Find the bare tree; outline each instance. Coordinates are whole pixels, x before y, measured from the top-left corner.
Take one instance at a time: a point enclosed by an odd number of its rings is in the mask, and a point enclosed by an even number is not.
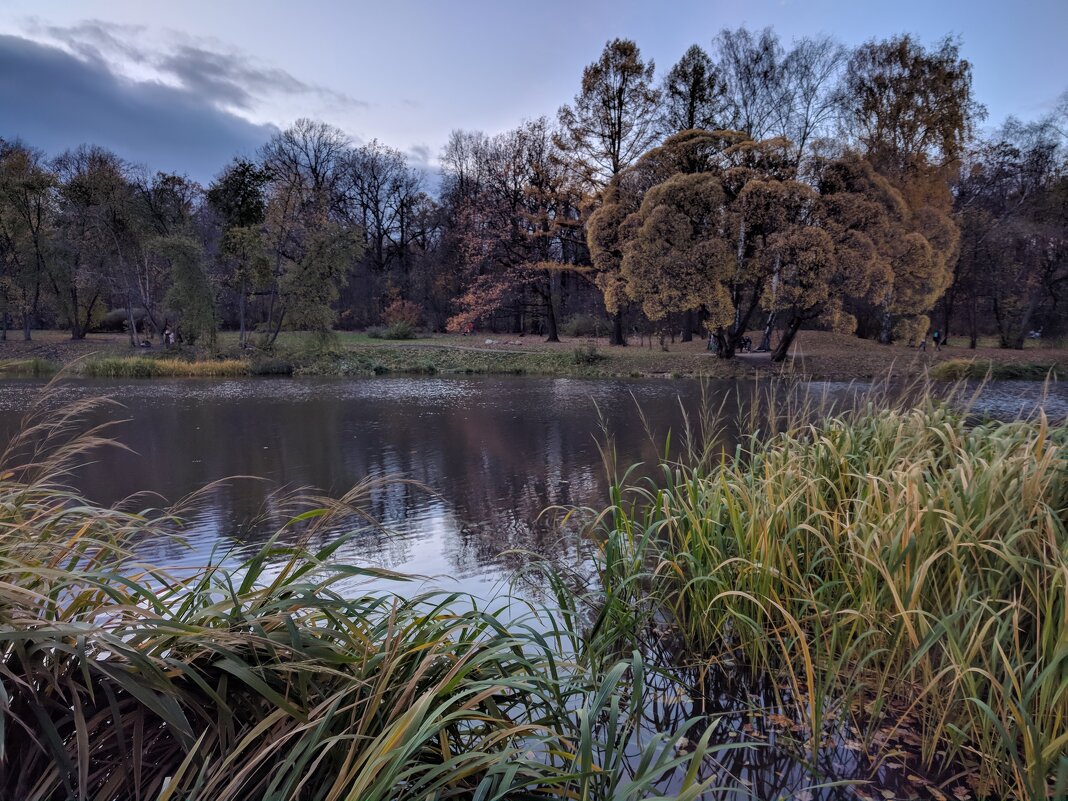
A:
[[[753,140],[761,140],[778,133],[777,126],[781,124],[780,109],[787,95],[784,83],[784,52],[778,37],[769,27],[756,34],[743,27],[735,30],[723,29],[714,41],[713,57],[723,79],[727,109],[727,125],[732,129],[744,132]]]

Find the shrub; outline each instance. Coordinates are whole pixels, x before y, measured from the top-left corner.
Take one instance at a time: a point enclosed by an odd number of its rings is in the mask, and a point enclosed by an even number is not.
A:
[[[294,366],[292,362],[281,358],[273,357],[268,357],[252,361],[249,366],[249,374],[255,376],[288,375],[292,375],[294,371]]]
[[[570,318],[561,325],[561,330],[567,337],[597,337],[606,336],[609,331],[609,322],[602,317],[584,313],[575,315]]]
[[[405,322],[397,322],[386,327],[382,333],[382,338],[393,340],[406,340],[415,338],[415,329],[409,324]]]
[[[419,326],[422,318],[422,310],[419,305],[409,300],[401,299],[396,299],[387,306],[383,313],[383,318],[386,324],[391,327],[398,324],[405,324],[413,329]]]
[[[606,359],[606,356],[600,352],[594,343],[588,342],[574,349],[572,353],[573,360],[576,365],[583,366],[588,366],[596,364]]]

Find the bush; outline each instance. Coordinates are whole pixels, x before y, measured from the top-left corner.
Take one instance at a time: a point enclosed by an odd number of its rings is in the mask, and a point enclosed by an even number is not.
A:
[[[253,360],[249,366],[249,374],[255,376],[292,375],[294,371],[294,365],[287,360],[279,358],[269,358]]]
[[[25,360],[13,360],[0,362],[0,374],[6,374],[38,377],[52,375],[59,371],[59,365],[46,359],[35,357]]]
[[[607,357],[599,351],[595,344],[591,342],[575,348],[572,354],[575,364],[581,366],[587,366],[596,364]]]
[[[422,310],[420,306],[410,300],[398,299],[388,305],[383,313],[383,318],[389,328],[402,323],[413,329],[419,326],[422,318]]]
[[[390,325],[382,331],[382,338],[393,340],[406,340],[415,338],[415,328],[406,322],[398,322]]]
[[[568,337],[595,337],[606,336],[609,332],[609,322],[601,317],[588,314],[577,314],[570,318],[561,325],[561,331]]]

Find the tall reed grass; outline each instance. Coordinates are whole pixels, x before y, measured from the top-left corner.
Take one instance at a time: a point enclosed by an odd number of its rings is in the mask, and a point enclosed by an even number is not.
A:
[[[931,777],[963,769],[976,797],[1034,799],[1068,794],[1068,425],[1042,416],[1013,422],[975,420],[960,403],[942,403],[922,387],[899,401],[870,398],[840,413],[774,398],[760,411],[757,397],[742,428],[751,432],[734,451],[721,448],[716,434],[726,422],[711,411],[689,421],[683,457],[665,460],[650,478],[638,480],[626,473],[613,484],[610,507],[599,512],[591,534],[600,541],[601,603],[598,625],[620,637],[666,616],[680,641],[674,659],[724,674],[741,671],[769,677],[804,728],[814,752],[830,731],[847,724],[861,733],[869,755],[888,751],[891,737],[905,738]]]
[[[250,368],[247,362],[237,359],[189,361],[180,359],[131,356],[129,357],[100,357],[87,359],[80,366],[80,372],[86,376],[100,378],[145,378],[168,377],[239,377],[249,375]]]
[[[676,731],[634,737],[643,702],[642,659],[594,665],[584,641],[566,617],[535,611],[505,624],[495,609],[456,595],[361,590],[352,584],[370,572],[336,560],[346,536],[314,551],[273,540],[246,561],[177,572],[138,559],[137,544],[147,537],[175,537],[175,513],[137,514],[94,506],[62,486],[70,469],[107,441],[107,429],[82,430],[91,402],[57,409],[46,402],[32,413],[0,458],[0,798],[24,801],[71,799],[221,800],[448,799],[640,799],[657,797],[670,776],[673,798],[695,799],[709,784],[698,772],[709,745],[691,720]],[[286,529],[302,529],[308,543],[356,518],[372,483],[364,483],[337,502],[309,502]],[[673,747],[685,735],[697,746],[682,752]]]

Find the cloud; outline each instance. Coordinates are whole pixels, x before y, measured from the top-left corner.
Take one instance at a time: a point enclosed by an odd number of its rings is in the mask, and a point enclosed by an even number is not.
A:
[[[96,20],[86,20],[70,26],[44,25],[34,20],[29,26],[30,36],[47,44],[56,44],[79,58],[104,64],[116,74],[131,73],[142,78],[149,77],[196,93],[207,101],[227,110],[252,113],[265,104],[298,98],[310,98],[349,108],[366,108],[369,104],[323,86],[303,81],[283,69],[261,65],[248,55],[235,50],[216,40],[176,31],[154,32],[142,26],[122,25]]]
[[[250,155],[277,130],[268,124],[255,124],[223,107],[247,102],[257,89],[251,75],[231,72],[213,82],[204,72],[209,62],[197,53],[177,55],[185,78],[176,86],[157,80],[132,80],[117,73],[100,49],[125,40],[100,26],[87,23],[80,29],[80,52],[15,36],[0,35],[0,138],[20,138],[52,155],[86,142],[110,148],[126,159],[155,169],[185,173],[205,183],[236,154]],[[138,48],[129,48],[129,60],[136,61]]]

